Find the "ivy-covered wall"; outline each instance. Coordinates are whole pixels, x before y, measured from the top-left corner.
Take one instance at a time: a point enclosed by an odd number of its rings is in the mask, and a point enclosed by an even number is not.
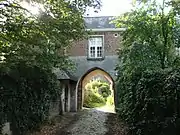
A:
[[[119,101],[118,104],[118,112],[121,119],[125,121],[128,125],[130,130],[131,135],[161,135],[159,134],[168,135],[176,135],[180,134],[179,125],[180,127],[180,85],[179,87],[180,81],[180,69],[173,69],[175,70],[170,70],[148,71],[141,74],[135,74],[131,76],[132,78],[128,80],[124,77],[119,78],[117,87],[119,95],[118,96]]]
[[[21,63],[17,64],[10,68],[2,67],[0,69],[0,93],[1,97],[0,108],[0,126],[2,126],[5,121],[11,122],[11,129],[14,135],[24,135],[28,131],[30,131],[39,128],[40,125],[49,118],[49,110],[51,102],[56,100],[60,96],[61,92],[58,81],[55,75],[49,70],[45,70],[40,68],[36,66],[31,66]]]

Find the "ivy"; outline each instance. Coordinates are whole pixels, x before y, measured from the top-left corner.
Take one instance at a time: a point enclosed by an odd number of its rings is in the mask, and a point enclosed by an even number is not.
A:
[[[171,134],[175,135],[180,134],[180,132],[178,128],[180,124],[179,97],[180,93],[179,86],[180,69],[179,56],[176,52],[176,47],[178,47],[179,39],[179,24],[176,19],[176,16],[179,11],[179,4],[171,6],[172,1],[168,4],[166,0],[162,1],[162,5],[157,4],[154,0],[149,0],[147,5],[142,5],[136,8],[131,12],[125,14],[117,19],[117,27],[126,27],[126,31],[122,34],[123,38],[119,53],[119,63],[117,67],[118,75],[117,79],[118,103],[118,113],[122,120],[127,123],[130,129],[130,134],[135,135],[171,135]],[[166,8],[170,8],[170,10],[165,13]]]
[[[0,79],[1,95],[1,110],[3,110],[1,115],[6,115],[6,119],[2,120],[1,121],[2,124],[4,121],[8,121],[11,123],[11,127],[13,134],[22,135],[26,133],[26,132],[30,130],[37,129],[40,125],[43,122],[48,119],[50,102],[60,96],[61,90],[60,92],[60,87],[56,77],[51,71],[52,70],[45,70],[40,68],[36,66],[29,66],[22,63],[21,63],[14,66],[9,69],[4,69],[6,70],[1,69]]]
[[[55,99],[59,96],[60,92],[56,77],[52,72],[53,68],[66,69],[71,69],[74,65],[65,54],[64,49],[70,47],[73,41],[83,38],[86,34],[83,16],[87,7],[94,7],[98,8],[101,4],[99,0],[83,0],[79,1],[75,0],[60,0],[56,1],[46,0],[42,1],[36,0],[26,3],[30,5],[35,1],[35,5],[41,4],[43,8],[37,16],[31,13],[30,9],[27,9],[21,5],[19,0],[7,1],[9,0],[1,0],[0,3],[0,72],[0,100],[2,101],[0,104],[0,130],[4,122],[9,121],[14,135],[24,135],[29,130],[36,129],[42,122],[48,118],[49,105],[51,100]]]
[[[124,89],[123,82],[119,83],[117,88],[122,90],[119,93],[119,114],[122,119],[128,124],[130,128],[131,134],[142,135],[146,134],[147,135],[155,134],[154,135],[164,134],[162,135],[179,134],[180,132],[178,128],[180,124],[180,108],[179,110],[180,102],[179,98],[180,94],[180,89],[179,85],[180,81],[180,69],[174,69],[172,70],[149,71],[148,71],[139,76],[139,75],[135,74],[137,75],[133,76],[137,78],[136,84],[133,80],[130,85],[126,87],[128,89]],[[123,79],[119,81],[124,81]]]

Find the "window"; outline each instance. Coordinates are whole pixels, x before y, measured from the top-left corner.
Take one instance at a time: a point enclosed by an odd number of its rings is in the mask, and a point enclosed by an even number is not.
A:
[[[94,37],[90,37],[89,40],[89,49],[88,47],[89,51],[88,54],[89,58],[102,58],[103,56],[103,36],[92,36]]]
[[[118,37],[118,33],[116,33],[115,32],[114,37]]]

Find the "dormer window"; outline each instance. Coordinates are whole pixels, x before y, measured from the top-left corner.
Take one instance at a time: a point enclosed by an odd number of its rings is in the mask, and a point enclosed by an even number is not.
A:
[[[103,46],[104,42],[103,44],[104,41],[103,36],[101,36],[97,35],[99,36],[93,36],[89,37],[88,48],[89,52],[88,50],[88,57],[91,58],[95,59],[98,58],[103,58]]]

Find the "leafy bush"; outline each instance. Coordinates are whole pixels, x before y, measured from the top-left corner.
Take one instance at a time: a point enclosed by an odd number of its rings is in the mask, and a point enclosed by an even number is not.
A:
[[[114,97],[113,96],[109,96],[108,98],[107,96],[107,100],[106,104],[110,106],[114,105]]]
[[[56,99],[60,93],[59,87],[58,85],[56,76],[49,70],[45,70],[35,66],[29,66],[22,63],[21,63],[7,70],[5,70],[1,69],[0,79],[1,97],[1,107],[3,104],[5,109],[3,111],[7,116],[7,121],[11,122],[11,127],[13,134],[17,134],[20,135],[25,134],[28,130],[32,130],[38,128],[43,121],[47,120],[49,113],[49,111],[50,101]]]
[[[111,92],[109,84],[103,82],[103,83],[100,84],[100,86],[99,90],[101,95],[102,95],[106,100],[108,96],[111,95]]]
[[[111,96],[111,92],[109,84],[105,82],[103,82],[99,80],[96,80],[91,82],[87,84],[86,85],[85,87],[86,91],[85,91],[87,95],[88,93],[88,91],[93,91],[97,92],[105,98],[107,98],[110,94]]]
[[[159,134],[168,135],[173,135],[180,134],[179,125],[180,127],[180,85],[179,87],[180,81],[180,69],[174,70],[154,71],[144,72],[142,75],[138,74],[134,74],[131,78],[132,80],[128,82],[130,83],[126,87],[124,86],[125,82],[120,82],[120,80],[117,86],[121,90],[119,94],[119,114],[121,118],[125,120],[130,127],[131,134],[140,135],[161,135]],[[136,78],[136,81],[132,81],[133,79],[132,78]],[[124,79],[122,76],[121,81]]]
[[[100,95],[99,94],[94,92],[95,91],[90,91],[88,95],[84,100],[84,107],[92,108],[97,107],[99,107],[105,105],[106,103],[105,99]]]
[[[83,106],[92,108],[94,107],[98,107],[102,106],[106,104],[106,100],[107,98],[111,93],[109,85],[107,83],[99,81],[93,81],[89,83],[85,86],[86,91],[85,89],[84,104],[85,105]]]
[[[0,107],[0,135],[2,134],[2,129],[4,125],[5,121],[5,116],[6,118],[5,114],[4,110],[5,110],[4,106],[2,101],[1,100]]]

